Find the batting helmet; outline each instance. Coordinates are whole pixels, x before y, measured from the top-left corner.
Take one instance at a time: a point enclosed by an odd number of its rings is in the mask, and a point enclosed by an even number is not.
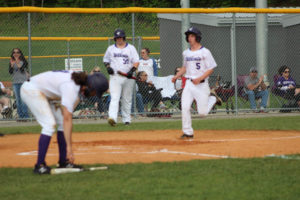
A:
[[[196,40],[199,44],[200,43],[202,36],[201,38],[201,33],[199,29],[198,31],[198,29],[194,27],[190,27],[185,33],[186,37],[186,41],[188,42],[188,37],[190,34],[194,34],[196,36]]]
[[[126,40],[126,35],[124,30],[118,28],[118,30],[117,28],[114,32],[114,40],[116,40],[116,38],[124,38],[122,39]]]
[[[99,72],[97,72],[90,75],[88,75],[87,80],[88,90],[87,92],[89,93],[93,91],[96,91],[96,94],[100,99],[102,95],[107,90],[109,86],[107,78],[101,73]]]

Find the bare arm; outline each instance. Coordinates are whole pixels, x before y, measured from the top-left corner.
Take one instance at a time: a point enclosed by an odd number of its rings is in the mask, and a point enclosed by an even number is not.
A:
[[[172,78],[172,82],[175,83],[176,80],[184,74],[186,73],[186,67],[184,66],[182,67],[181,67],[179,72],[177,72],[177,74]]]
[[[74,161],[74,157],[72,147],[72,113],[69,112],[66,107],[62,106],[63,120],[64,134],[66,142],[67,148],[67,158],[72,164]]]

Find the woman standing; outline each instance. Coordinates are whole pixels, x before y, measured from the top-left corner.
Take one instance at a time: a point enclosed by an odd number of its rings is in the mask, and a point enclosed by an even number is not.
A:
[[[28,64],[22,52],[19,48],[14,48],[11,53],[11,56],[9,66],[9,72],[12,76],[13,88],[14,93],[16,98],[17,110],[18,115],[21,120],[20,121],[24,120],[25,118],[29,118],[27,105],[23,103],[23,102],[20,95],[20,89],[23,83],[29,79],[28,68]]]

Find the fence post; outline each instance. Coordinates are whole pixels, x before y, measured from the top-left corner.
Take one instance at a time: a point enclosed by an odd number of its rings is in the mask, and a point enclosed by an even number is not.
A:
[[[70,42],[71,41],[67,40],[67,49],[68,63],[68,70],[70,70]]]
[[[237,116],[238,112],[238,96],[237,91],[238,93],[237,78],[236,60],[236,18],[235,13],[233,13],[232,18],[231,35],[231,59],[232,69],[231,67],[232,73],[232,85],[234,85],[235,91],[235,113]]]
[[[31,16],[29,12],[28,15],[28,59],[29,73],[31,77],[32,73],[32,62],[31,58],[32,54],[31,41]]]
[[[134,47],[135,43],[135,16],[133,12],[132,14],[132,44]]]

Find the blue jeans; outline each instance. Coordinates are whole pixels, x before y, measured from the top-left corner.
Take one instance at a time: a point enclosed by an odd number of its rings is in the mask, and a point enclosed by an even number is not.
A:
[[[136,94],[136,101],[131,101],[134,102],[135,102],[137,107],[138,112],[140,113],[144,112],[144,104],[142,95],[138,92]],[[132,114],[134,111],[134,103],[132,103]]]
[[[17,109],[17,111],[19,118],[29,118],[28,111],[28,109],[26,105],[22,100],[20,94],[20,89],[23,83],[15,83],[14,85],[13,83],[13,88],[16,99]]]
[[[267,104],[268,96],[268,90],[266,90],[255,92],[251,90],[250,90],[246,92],[248,96],[248,98],[250,102],[251,109],[256,109],[257,107],[255,99],[258,98],[262,98],[260,107],[266,108]]]

